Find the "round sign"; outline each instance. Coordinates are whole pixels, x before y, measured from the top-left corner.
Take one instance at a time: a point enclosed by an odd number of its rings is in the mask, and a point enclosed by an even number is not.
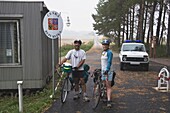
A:
[[[63,21],[61,17],[61,14],[56,12],[57,11],[49,11],[45,16],[43,22],[43,28],[44,32],[48,38],[49,37],[50,39],[54,39],[58,38],[58,35],[60,35],[63,29]]]

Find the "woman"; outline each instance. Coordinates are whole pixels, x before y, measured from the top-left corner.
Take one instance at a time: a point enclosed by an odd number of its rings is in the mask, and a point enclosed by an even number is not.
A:
[[[103,82],[105,82],[107,90],[107,107],[111,107],[111,96],[112,90],[111,83],[113,75],[113,72],[111,71],[112,67],[112,61],[113,55],[112,51],[109,49],[110,41],[106,39],[102,41],[103,53],[102,51],[101,60],[101,66],[102,72],[101,70],[102,78]]]

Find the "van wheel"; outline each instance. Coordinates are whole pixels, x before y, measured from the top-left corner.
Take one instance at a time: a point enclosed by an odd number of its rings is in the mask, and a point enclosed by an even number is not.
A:
[[[124,68],[124,64],[122,63],[120,63],[120,70],[122,70],[123,72]]]
[[[144,67],[144,71],[148,71],[149,69],[149,64],[145,64],[147,65],[144,65],[143,69]]]

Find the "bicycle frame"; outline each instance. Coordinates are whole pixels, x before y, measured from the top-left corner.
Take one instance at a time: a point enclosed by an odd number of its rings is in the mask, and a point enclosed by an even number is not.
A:
[[[63,104],[66,100],[68,94],[71,89],[71,82],[69,78],[70,73],[64,73],[63,74],[64,77],[61,91],[61,101]],[[66,74],[66,76],[64,75]]]
[[[95,102],[93,104],[93,109],[96,109],[99,103],[101,98],[103,99],[106,95],[106,84],[102,81],[101,76],[101,70],[97,70],[97,73],[95,70],[93,74],[94,76],[93,75],[94,79],[97,79],[95,80],[94,81],[93,96],[93,101],[91,102]]]
[[[61,94],[60,95],[62,104],[63,103],[65,103],[66,99],[68,94],[71,89],[71,82],[69,78],[69,74],[70,76],[71,72],[64,72],[63,70],[63,66],[59,67],[57,67],[57,69],[55,71],[58,75],[60,78],[59,83],[57,85],[58,88],[60,81],[62,83],[61,88]]]
[[[62,74],[59,74],[58,70],[55,71],[62,77],[63,81],[62,87],[61,90],[61,102],[64,103],[65,103],[67,96],[69,92],[70,91],[72,90],[76,87],[72,84],[74,84],[74,81],[71,81],[69,75],[72,73],[70,72],[68,73],[63,71]],[[82,91],[82,90],[81,86],[82,88],[81,83],[79,80],[79,92],[81,95]],[[60,68],[62,68],[61,66]]]

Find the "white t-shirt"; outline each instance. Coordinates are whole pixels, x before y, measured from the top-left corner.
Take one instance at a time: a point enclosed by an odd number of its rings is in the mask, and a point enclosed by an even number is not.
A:
[[[71,60],[72,67],[77,67],[77,66],[80,62],[81,61],[85,59],[86,59],[86,55],[85,51],[81,49],[79,50],[71,49],[73,50],[71,50],[67,53],[65,57],[66,59]],[[77,70],[84,70],[83,65]]]
[[[112,54],[111,50],[106,50],[108,51],[103,51],[101,57],[101,67],[103,71],[107,71],[105,70],[110,71],[110,69],[113,69],[112,65],[113,53]]]

